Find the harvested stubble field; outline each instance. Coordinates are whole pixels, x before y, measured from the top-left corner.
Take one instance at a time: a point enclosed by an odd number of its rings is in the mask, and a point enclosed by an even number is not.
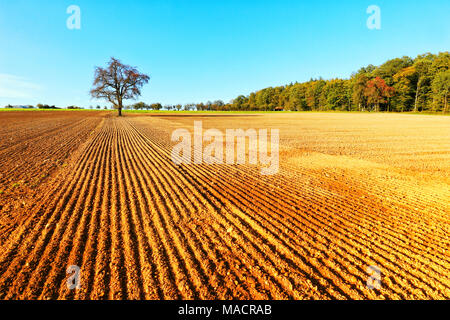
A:
[[[418,115],[325,113],[295,113],[223,115],[131,114],[118,118],[107,112],[0,112],[0,298],[5,299],[395,299],[450,299],[450,234],[450,117]],[[194,120],[202,120],[204,128],[278,128],[280,132],[280,172],[272,176],[262,176],[258,167],[251,165],[176,165],[171,160],[171,133],[178,128],[192,129]],[[66,268],[75,264],[81,268],[81,289],[68,290]],[[366,285],[369,265],[381,269],[381,290],[370,290]]]

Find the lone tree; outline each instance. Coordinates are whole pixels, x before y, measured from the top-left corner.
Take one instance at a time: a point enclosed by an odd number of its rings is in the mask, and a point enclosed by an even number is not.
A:
[[[112,103],[114,108],[118,109],[119,115],[122,116],[123,100],[131,99],[135,99],[141,95],[141,89],[145,83],[146,85],[150,78],[149,76],[138,72],[136,68],[122,64],[118,59],[112,58],[106,68],[96,67],[95,72],[95,77],[93,87],[90,92],[91,96],[96,99],[105,99]]]

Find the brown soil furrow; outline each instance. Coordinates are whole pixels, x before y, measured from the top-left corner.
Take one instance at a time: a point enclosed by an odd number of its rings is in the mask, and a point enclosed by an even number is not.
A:
[[[107,128],[111,134],[111,138],[106,159],[105,168],[105,176],[102,191],[98,196],[101,196],[100,219],[98,228],[92,231],[98,233],[96,241],[96,245],[94,250],[94,243],[88,246],[86,256],[83,260],[90,264],[91,269],[87,266],[82,266],[83,273],[85,284],[82,291],[75,296],[79,299],[107,299],[109,293],[110,277],[111,269],[110,271],[109,259],[111,255],[111,245],[112,237],[110,227],[110,211],[112,183],[112,173],[111,166],[114,137],[113,129],[109,125]],[[95,263],[90,263],[88,256],[92,249],[93,252],[90,254],[95,255]]]
[[[112,197],[111,206],[111,236],[112,234],[110,265],[111,274],[109,286],[109,299],[125,299],[127,295],[127,277],[123,246],[122,232],[120,226],[121,213],[119,208],[120,204],[120,195],[118,187],[118,173],[117,162],[118,154],[117,145],[119,142],[119,131],[114,130],[113,153],[111,171],[112,182],[111,199]]]
[[[224,211],[218,208],[216,208],[211,207],[208,209],[215,211],[220,212]],[[186,186],[190,186],[191,184],[192,183],[187,182],[184,180],[183,179],[184,184],[182,185]],[[148,154],[153,154],[157,155],[158,154],[151,150],[149,150]],[[202,199],[204,200],[200,200],[201,203],[208,202],[206,199]],[[160,167],[162,168],[166,167],[164,165]],[[223,232],[223,229],[220,229],[220,232]],[[162,171],[161,169],[160,171]],[[210,212],[209,210],[208,212]],[[167,164],[166,165],[167,167]],[[226,231],[226,228],[225,229]]]
[[[45,284],[39,283],[35,285],[36,291],[42,290],[40,294],[41,299],[55,299],[60,296],[60,290],[67,287],[64,278],[66,278],[66,271],[67,267],[73,265],[78,266],[82,266],[83,249],[85,248],[88,235],[88,228],[95,223],[95,207],[98,202],[95,198],[95,191],[99,190],[97,183],[101,182],[106,158],[107,144],[111,137],[107,133],[104,138],[100,143],[100,148],[97,153],[98,157],[91,160],[91,166],[93,171],[92,175],[87,181],[87,189],[83,192],[76,195],[79,206],[75,206],[75,210],[71,212],[71,219],[75,222],[72,228],[66,229],[61,243],[53,245],[59,249],[56,254],[49,254],[49,258],[53,259],[57,262],[49,263],[52,267],[45,276]],[[33,288],[33,283],[30,283],[29,290]],[[75,215],[80,214],[79,218]]]
[[[448,217],[449,168],[443,162],[449,149],[441,143],[447,118],[429,116],[426,130],[419,121],[417,125],[431,134],[429,138],[408,140],[412,145],[405,144],[405,136],[414,137],[413,116],[396,125],[405,127],[404,137],[395,132],[401,130],[373,120],[378,116],[351,115],[363,119],[361,124],[346,121],[350,115],[290,114],[224,117],[200,117],[205,128],[260,128],[280,126],[280,172],[273,176],[262,176],[258,165],[194,164],[176,165],[172,160],[170,134],[176,128],[192,128],[193,117],[177,116],[139,116],[112,117],[105,113],[43,113],[0,113],[4,126],[0,128],[0,219],[0,299],[445,299],[450,297],[450,245]],[[81,289],[68,290],[66,269],[69,265],[81,266]],[[378,266],[382,273],[382,289],[370,290],[366,284],[369,266]]]
[[[398,248],[398,243],[394,237],[395,240],[390,240],[386,247],[388,251],[394,250],[395,253],[397,246]],[[366,230],[365,229],[366,234],[370,232],[369,230],[376,230],[378,228],[378,224],[374,222],[372,223],[369,222],[369,226],[363,226]],[[336,211],[338,217],[340,212],[339,208],[335,206],[335,205],[328,201],[328,205],[327,208],[333,209],[337,210]],[[288,199],[282,203],[278,203],[277,206],[289,205]],[[424,261],[428,264],[432,262],[440,265],[439,259],[438,261],[426,260],[428,261]],[[323,205],[314,209],[315,212],[322,211]],[[386,228],[383,231],[383,238],[389,237],[386,234]],[[353,226],[361,226],[356,223],[353,218]],[[367,215],[365,213],[363,220],[367,221],[366,219]],[[297,204],[291,202],[292,206],[297,206]],[[362,210],[355,210],[355,212],[359,212]],[[287,207],[285,211],[290,211]],[[380,235],[375,231],[375,234]],[[311,192],[308,194],[312,194],[312,190]],[[348,219],[348,216],[345,218]],[[308,199],[304,199],[305,201]],[[370,212],[370,210],[367,211]],[[358,220],[361,221],[361,219]],[[343,222],[345,221],[340,221]],[[426,248],[421,248],[424,249]]]
[[[435,222],[440,222],[445,223],[445,219],[446,215],[442,208],[446,208],[444,204],[435,202],[434,204],[427,203],[427,207],[431,205],[429,213],[433,213],[434,216],[420,216],[415,207],[414,198],[409,197],[407,204],[400,202],[395,202],[398,207],[397,216],[392,216],[384,215],[390,218],[390,220],[395,220],[401,228],[403,224],[407,225],[404,220],[406,217],[408,222],[413,218],[431,219]],[[374,195],[379,203],[382,203],[382,200],[392,194],[390,190],[383,189],[378,191],[374,189],[374,184],[370,185],[364,184],[354,179],[350,176],[347,177],[352,181],[343,181],[342,183],[332,184],[323,184],[323,192],[326,192],[333,197],[337,195],[341,196],[342,188],[349,191],[350,195],[355,190],[365,190],[367,191],[360,196]],[[307,174],[303,172],[298,169],[289,169],[292,170],[288,175],[292,181],[300,177]],[[323,177],[323,173],[319,172],[314,174],[318,177]],[[441,239],[445,237],[445,232],[440,232]],[[425,195],[420,195],[420,191],[416,195],[425,198]],[[368,206],[368,203],[362,203],[362,205]],[[398,196],[394,196],[393,199],[399,198]],[[300,172],[300,174],[294,174],[294,172]],[[395,185],[391,190],[395,190]],[[298,191],[294,191],[295,193],[299,193]]]
[[[252,177],[254,177],[254,173],[251,173],[251,171],[256,172],[256,170],[252,170],[251,169],[250,174],[247,174],[251,180]],[[245,170],[241,170],[242,173],[247,173],[247,170],[250,168],[244,166]],[[332,196],[336,196],[337,195],[336,193],[330,194],[332,193],[328,193]],[[279,198],[276,200],[281,201],[281,199]],[[308,190],[308,193],[311,192],[311,191],[312,190]],[[398,219],[398,221],[402,221],[402,219]],[[322,176],[323,176],[323,173],[319,174]],[[293,191],[296,193],[297,193],[297,190]],[[321,204],[326,206],[326,203],[323,204]],[[300,181],[303,180],[305,179],[300,179]],[[289,182],[288,180],[288,184],[290,184]],[[285,183],[286,181],[282,182]],[[296,179],[291,179],[294,180]],[[326,183],[325,185],[327,186]],[[306,174],[305,176],[307,176]],[[282,183],[281,185],[283,185]],[[332,184],[331,185],[332,187]]]
[[[414,211],[411,206],[404,206],[398,212],[402,213],[402,216],[395,216],[389,215],[383,211],[379,211],[380,215],[384,218],[389,218],[389,220],[393,220],[397,223],[395,227],[399,230],[388,230],[394,234],[402,230],[404,234],[408,233],[409,231],[408,221],[411,221],[411,218],[421,218]],[[331,187],[336,185],[329,185],[323,184],[330,190],[321,190],[321,193],[330,197],[342,197],[338,192],[346,191],[349,188],[344,184],[342,183],[337,185],[337,187]],[[444,238],[445,240],[446,233],[443,229],[440,233],[438,229],[437,231],[439,238],[435,239],[435,242],[438,246]],[[369,204],[360,201],[357,206],[367,210],[371,208]],[[288,189],[298,196],[302,196],[302,193],[295,187],[291,188],[290,189],[288,185]],[[444,225],[445,221],[443,218],[443,211],[440,212],[441,217],[433,220],[434,223],[442,221]],[[358,188],[361,189],[370,190],[370,193],[372,193],[373,189],[364,187]],[[366,202],[367,200],[367,193],[361,195]],[[315,191],[310,188],[306,188],[307,193]],[[290,174],[291,177],[298,179],[297,175]],[[353,190],[349,190],[349,194],[353,194]],[[385,207],[386,211],[390,211],[389,207]],[[352,182],[353,188],[357,182]],[[348,203],[346,207],[347,208],[352,203]],[[322,176],[319,172],[316,176]],[[423,217],[428,219],[431,217]],[[376,200],[374,201],[381,202]]]
[[[15,149],[0,155],[2,170],[1,182],[12,184],[22,180],[26,183],[33,184],[37,176],[32,174],[36,172],[36,164],[39,164],[41,171],[36,174],[44,173],[43,168],[47,167],[51,168],[63,161],[65,157],[60,155],[61,150],[70,151],[72,146],[77,146],[77,141],[84,140],[90,130],[76,132],[82,128],[94,128],[94,122],[89,122],[89,126],[85,124],[86,120],[75,124],[69,128],[64,128],[59,131],[44,137],[36,137],[39,140],[25,143],[20,143],[13,148]],[[23,154],[33,154],[35,161],[29,161],[25,158],[16,156]],[[56,135],[57,139],[50,139],[51,135]]]
[[[163,298],[163,294],[161,288],[162,285],[156,275],[158,271],[156,267],[157,263],[151,254],[153,250],[151,241],[149,241],[144,229],[143,215],[145,215],[148,209],[142,199],[141,192],[141,184],[139,183],[132,177],[133,186],[130,184],[130,180],[127,174],[126,182],[126,186],[131,207],[132,217],[132,224],[136,230],[134,231],[138,248],[137,251],[137,257],[139,260],[141,274],[142,288],[146,299],[159,299]],[[125,158],[124,165],[126,174],[130,169],[135,170],[135,168],[131,168],[128,161],[134,156],[129,153],[128,142],[124,144]]]
[[[142,299],[144,294],[143,283],[139,258],[139,251],[137,247],[137,239],[136,232],[134,228],[134,223],[131,219],[131,215],[136,216],[136,208],[133,197],[134,190],[130,188],[129,177],[131,168],[128,167],[124,158],[124,150],[127,146],[123,139],[126,133],[122,126],[119,127],[115,126],[118,133],[118,140],[115,158],[115,162],[118,174],[118,193],[120,197],[118,212],[120,215],[120,229],[122,233],[124,257],[127,279],[127,294],[124,298],[135,300]]]
[[[157,204],[159,208],[153,221],[155,223],[166,251],[171,262],[170,264],[174,267],[173,273],[177,280],[179,289],[183,297],[189,299],[196,298],[197,293],[195,290],[195,286],[192,282],[191,278],[188,276],[189,272],[187,268],[183,250],[180,247],[180,241],[174,232],[173,227],[168,219],[171,211],[177,212],[159,193],[155,193],[159,196],[157,199]],[[172,245],[172,241],[176,242]]]
[[[145,198],[143,196],[142,200],[146,201],[144,205],[148,213],[141,216],[144,221],[144,228],[148,242],[152,247],[151,256],[156,265],[156,271],[154,271],[153,278],[157,279],[163,289],[164,298],[169,299],[179,298],[180,294],[176,285],[174,285],[175,280],[175,275],[169,263],[171,261],[159,230],[161,230],[155,224],[153,218],[156,214],[157,206],[157,201],[153,200],[157,195],[152,188],[152,195]],[[148,187],[153,188],[152,183]],[[148,192],[145,187],[144,191]]]
[[[241,192],[243,191],[239,192],[234,192],[227,195],[230,196],[230,194],[238,195],[245,194]],[[338,237],[338,234],[343,233],[338,231],[336,228],[337,234],[331,236],[331,238],[334,238]],[[257,208],[259,209],[254,212],[262,212],[263,210],[263,208]],[[231,186],[227,186],[226,190],[230,190],[232,188]],[[316,214],[317,213],[319,209],[315,209]],[[259,217],[262,219],[265,217]],[[325,227],[326,227],[326,225],[322,226]],[[237,181],[235,180],[234,180],[235,182]],[[326,214],[326,212],[323,213]],[[394,248],[389,248],[392,249]],[[315,232],[317,232],[316,230]],[[236,186],[236,183],[235,184]],[[285,211],[286,213],[286,210]]]
[[[103,144],[99,141],[95,152],[89,162],[86,174],[82,175],[70,197],[64,207],[55,226],[51,225],[48,229],[54,229],[54,232],[46,234],[43,232],[41,236],[36,242],[34,248],[29,254],[25,268],[19,271],[17,277],[18,281],[21,285],[18,289],[10,288],[10,294],[14,294],[21,293],[25,284],[28,288],[26,294],[30,297],[38,296],[41,291],[46,289],[44,285],[46,277],[52,268],[56,268],[60,275],[65,273],[66,268],[64,259],[68,254],[73,241],[73,236],[82,221],[89,218],[82,215],[82,206],[86,203],[82,201],[77,201],[80,196],[83,197],[89,194],[89,187],[93,187],[90,180],[98,174],[98,167],[96,166],[102,153],[101,152]],[[50,287],[52,291],[49,295],[41,298],[54,298],[53,295],[60,285],[55,283],[50,283]],[[88,198],[86,204],[90,204],[90,198]]]
[[[270,194],[270,192],[265,192],[265,194]],[[239,194],[243,194],[241,193],[236,193]],[[235,179],[234,181],[236,181]],[[393,249],[392,247],[391,249]],[[437,281],[439,281],[438,279]],[[245,194],[245,193],[244,192],[244,194]],[[274,198],[274,200],[275,200],[275,199]],[[322,205],[322,207],[323,207],[323,206]]]
[[[230,221],[229,216],[227,216],[227,220],[223,220],[223,216],[219,215],[219,221],[221,220],[222,224],[227,227],[224,228],[226,230],[231,227],[236,230],[247,229],[249,225],[243,225],[238,216],[237,219],[238,220]],[[261,261],[268,260],[267,256],[262,257],[260,248],[259,250],[259,245],[262,245],[267,248],[268,251],[272,249],[263,244],[259,243],[258,245],[254,244],[252,248],[253,249],[253,253],[257,255],[255,258],[256,261]],[[241,240],[244,247],[248,247],[248,243],[253,243],[252,240],[259,242],[259,239],[255,238],[251,233],[242,234],[243,238],[239,240]],[[221,202],[217,207],[224,207],[227,200],[220,196],[216,191],[212,189],[211,191],[215,194],[215,200]],[[231,206],[227,205],[231,208],[228,210],[228,214],[234,214],[230,211],[236,208],[232,204]],[[292,284],[284,278],[284,281],[287,286],[292,288]],[[273,261],[272,266],[268,267],[273,271],[273,266],[276,265]],[[165,153],[165,150],[158,150],[158,152]],[[207,184],[202,186],[207,188]],[[274,273],[279,273],[277,272],[271,272]],[[174,165],[173,163],[170,165]],[[221,230],[223,233],[223,229]],[[180,170],[180,168],[177,169]]]
[[[239,194],[243,194],[241,193],[243,192],[239,193]]]
[[[77,299],[86,299],[89,295],[93,288],[93,281],[100,236],[100,228],[102,213],[105,214],[109,210],[105,210],[104,203],[109,197],[104,197],[102,191],[107,190],[108,184],[108,173],[111,154],[112,135],[112,131],[109,126],[105,126],[104,130],[108,133],[103,144],[102,157],[99,161],[100,167],[97,178],[92,183],[89,193],[93,193],[92,209],[90,206],[90,201],[86,199],[81,199],[86,203],[83,211],[83,216],[90,216],[90,221],[86,224],[86,228],[83,233],[79,227],[74,242],[75,246],[71,250],[66,265],[69,266],[79,266],[81,270],[81,288],[78,290],[68,290],[64,282],[59,291],[58,296],[64,299],[73,299],[76,293]],[[63,273],[58,273],[59,281]]]
[[[184,245],[184,249],[181,250],[188,252],[190,256],[195,256],[192,258],[188,256],[186,258],[189,264],[193,264],[190,270],[200,270],[202,273],[193,275],[194,279],[200,279],[200,283],[196,285],[205,291],[202,296],[204,298],[208,298],[210,295],[207,290],[211,291],[209,286],[218,287],[218,283],[207,283],[207,273],[209,273],[208,268],[203,268],[202,264],[215,265],[217,261],[206,260],[199,257],[198,254],[198,243],[208,241],[207,237],[192,239],[190,237],[182,235],[190,228],[186,226],[182,233],[178,226],[173,225],[173,221],[178,220],[177,225],[184,219],[189,219],[189,216],[193,216],[201,208],[197,207],[202,203],[194,203],[189,206],[185,205],[190,202],[188,198],[180,193],[179,191],[173,188],[177,186],[173,178],[169,175],[164,174],[164,170],[153,170],[155,164],[162,167],[167,166],[167,163],[159,163],[152,157],[153,153],[146,153],[146,157],[144,157],[140,167],[143,168],[150,168],[157,176],[162,174],[161,178],[156,178],[161,185],[162,183],[161,190],[167,190],[173,207],[177,207],[176,209],[180,216],[171,217],[170,221],[172,226],[170,227],[175,229],[178,237],[180,237],[182,243],[188,242],[188,246]],[[137,143],[135,150],[145,150],[142,143],[142,140],[135,136],[133,140]],[[174,194],[175,199],[171,198]],[[137,154],[139,157],[140,153]]]
[[[48,137],[52,137],[61,132],[61,133],[65,134],[65,132],[75,127],[79,127],[80,123],[87,122],[87,119],[77,119],[79,120],[64,123],[60,125],[56,126],[52,126],[48,130],[48,127],[44,127],[44,130],[37,132],[35,136],[30,136],[30,132],[26,132],[23,136],[16,136],[13,143],[9,146],[0,148],[0,153],[1,159],[7,159],[7,157],[12,155],[21,151],[26,151],[28,144],[36,144],[42,141],[45,141]]]
[[[80,165],[70,179],[62,180],[60,185],[55,185],[55,188],[51,190],[43,196],[33,210],[34,214],[30,214],[30,217],[13,233],[5,244],[2,249],[2,255],[0,259],[1,273],[14,276],[18,269],[26,265],[25,260],[31,250],[36,247],[36,242],[40,236],[45,236],[48,240],[52,235],[62,210],[67,204],[71,195],[76,192],[77,182],[84,177],[83,170],[87,166],[89,157],[94,155],[97,149],[96,142],[101,139],[102,134],[100,134],[93,139],[92,143],[88,145],[85,152],[80,160]],[[8,276],[3,276],[1,284],[6,284],[10,281]],[[15,271],[6,272],[6,269],[14,269]]]
[[[245,207],[244,206],[244,208],[245,208]]]
[[[241,190],[236,190],[233,192],[229,192],[231,193],[228,195],[230,198],[230,194],[246,196]],[[230,185],[226,187],[226,190],[233,191],[233,186]],[[263,207],[261,207],[254,211],[257,212],[264,212]],[[256,220],[260,221],[265,219],[263,215],[260,215],[256,214],[261,218]],[[392,251],[395,248],[391,247],[386,250],[392,252]],[[270,203],[269,203],[264,206],[265,207],[271,207]],[[276,207],[272,207],[273,212],[276,212]],[[336,234],[331,236],[334,238],[338,237],[338,235]],[[289,211],[287,208],[282,211],[284,212]],[[321,219],[322,220],[326,219],[325,218],[325,217]],[[338,233],[342,233],[343,232],[339,232],[337,229]],[[317,212],[318,209],[317,208],[315,212]],[[258,198],[257,194],[255,197]],[[422,276],[421,274],[419,277]],[[235,185],[237,185],[236,182]],[[261,201],[263,200],[261,199],[260,199]],[[280,221],[279,221],[280,223],[282,222]],[[286,223],[283,224],[286,225]],[[317,233],[317,231],[314,232]]]
[[[27,152],[33,153],[36,157],[45,158],[44,162],[43,162],[45,166],[49,167],[49,169],[53,168],[59,164],[57,163],[47,163],[46,159],[52,159],[50,158],[58,159],[59,163],[60,163],[65,159],[64,154],[67,155],[77,144],[76,142],[80,140],[80,138],[72,135],[67,138],[66,139],[64,135],[64,142],[58,146],[53,146],[55,147],[49,149],[45,148],[42,149],[42,152],[38,153],[34,152],[34,150],[27,150]],[[8,165],[4,166],[5,177],[9,177],[14,176],[16,181],[20,181],[22,179],[26,179],[29,183],[33,183],[34,179],[38,179],[42,173],[43,165],[40,166],[40,170],[36,170],[34,163],[29,163],[25,162],[18,166],[17,163],[12,165],[12,168],[8,168]],[[10,159],[14,159],[14,155],[12,155]],[[59,138],[62,139],[61,135]],[[6,182],[6,179],[3,181]]]
[[[38,191],[42,191],[44,190],[43,194],[39,194],[39,197],[45,200],[45,203],[44,203],[37,201],[31,204],[32,205],[28,208],[30,212],[31,211],[35,210],[35,208],[39,208],[43,210],[43,208],[48,206],[50,199],[54,199],[54,194],[44,192],[48,190],[46,186],[41,186]],[[64,181],[60,181],[57,179],[61,178],[59,176],[53,179],[52,179],[54,183],[61,184],[66,183]],[[86,159],[86,154],[82,156],[81,155],[80,160],[78,158],[73,161],[85,161],[82,159]],[[30,219],[30,215],[26,215],[22,221],[20,221],[23,225],[25,220]],[[88,148],[86,152],[92,152]],[[61,191],[61,189],[59,189],[55,188],[55,190]],[[16,219],[20,218],[21,216],[20,214]],[[31,219],[35,216],[31,215]],[[70,167],[66,169],[68,170],[72,167]],[[70,180],[69,183],[65,184],[70,184]]]
[[[128,168],[128,172],[131,172],[130,176],[134,189],[130,184],[129,189],[132,190],[139,190],[141,185],[147,185],[155,182],[154,180],[150,181],[146,178],[144,178],[141,168],[145,165],[142,161],[142,154],[138,151],[136,151],[140,149],[134,147],[134,141],[132,141],[128,129],[126,137],[127,141],[127,146],[131,147],[125,150],[129,152],[128,163],[127,161]],[[184,260],[183,263],[184,268],[181,272],[189,272],[188,268],[194,273],[192,276],[188,277],[193,279],[194,282],[198,276],[196,273],[198,266],[197,264],[196,268],[190,268],[187,266],[189,257],[187,258],[186,251],[191,251],[186,248],[177,249],[177,254],[182,256]],[[170,217],[166,215],[164,218],[164,224],[168,225],[167,229],[170,237],[174,240],[177,247],[182,247],[182,244],[180,244],[180,239],[173,232],[173,225],[171,225],[169,221]],[[193,292],[194,296],[198,293]],[[195,287],[194,283],[190,284]],[[194,291],[197,289],[193,288]]]

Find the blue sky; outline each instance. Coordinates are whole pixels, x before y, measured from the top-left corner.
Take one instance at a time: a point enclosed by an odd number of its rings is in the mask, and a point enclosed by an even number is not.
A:
[[[313,77],[347,77],[362,66],[382,63],[388,59],[406,55],[414,57],[420,53],[446,51],[450,50],[450,0],[414,1],[379,0],[361,1],[239,0],[160,0],[125,1],[113,0],[45,0],[0,0],[0,105],[48,103],[60,106],[77,105],[86,107],[99,104],[88,97],[95,65],[104,66],[112,55],[152,76],[150,82],[144,89],[140,100],[150,103],[159,102],[166,104],[187,103],[221,99],[227,102],[236,96],[267,87],[305,81]],[[365,24],[369,16],[365,11],[370,4],[381,8],[381,30],[369,30]],[[70,5],[78,5],[81,10],[81,30],[69,30],[65,24],[70,15],[65,12]]]

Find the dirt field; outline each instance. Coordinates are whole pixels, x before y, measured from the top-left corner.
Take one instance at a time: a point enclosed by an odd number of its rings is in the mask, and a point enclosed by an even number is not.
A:
[[[107,112],[1,112],[0,120],[0,299],[360,299],[450,299],[450,117],[418,115],[322,113],[285,113],[226,115],[131,114],[118,118]],[[176,165],[171,160],[171,133],[178,128],[192,129],[194,120],[202,120],[205,129],[250,128],[276,128],[280,130],[280,172],[272,176],[262,176],[257,165]],[[68,290],[66,269],[72,265],[81,267],[81,289]],[[381,288],[373,291],[367,287],[369,265],[381,270]]]

